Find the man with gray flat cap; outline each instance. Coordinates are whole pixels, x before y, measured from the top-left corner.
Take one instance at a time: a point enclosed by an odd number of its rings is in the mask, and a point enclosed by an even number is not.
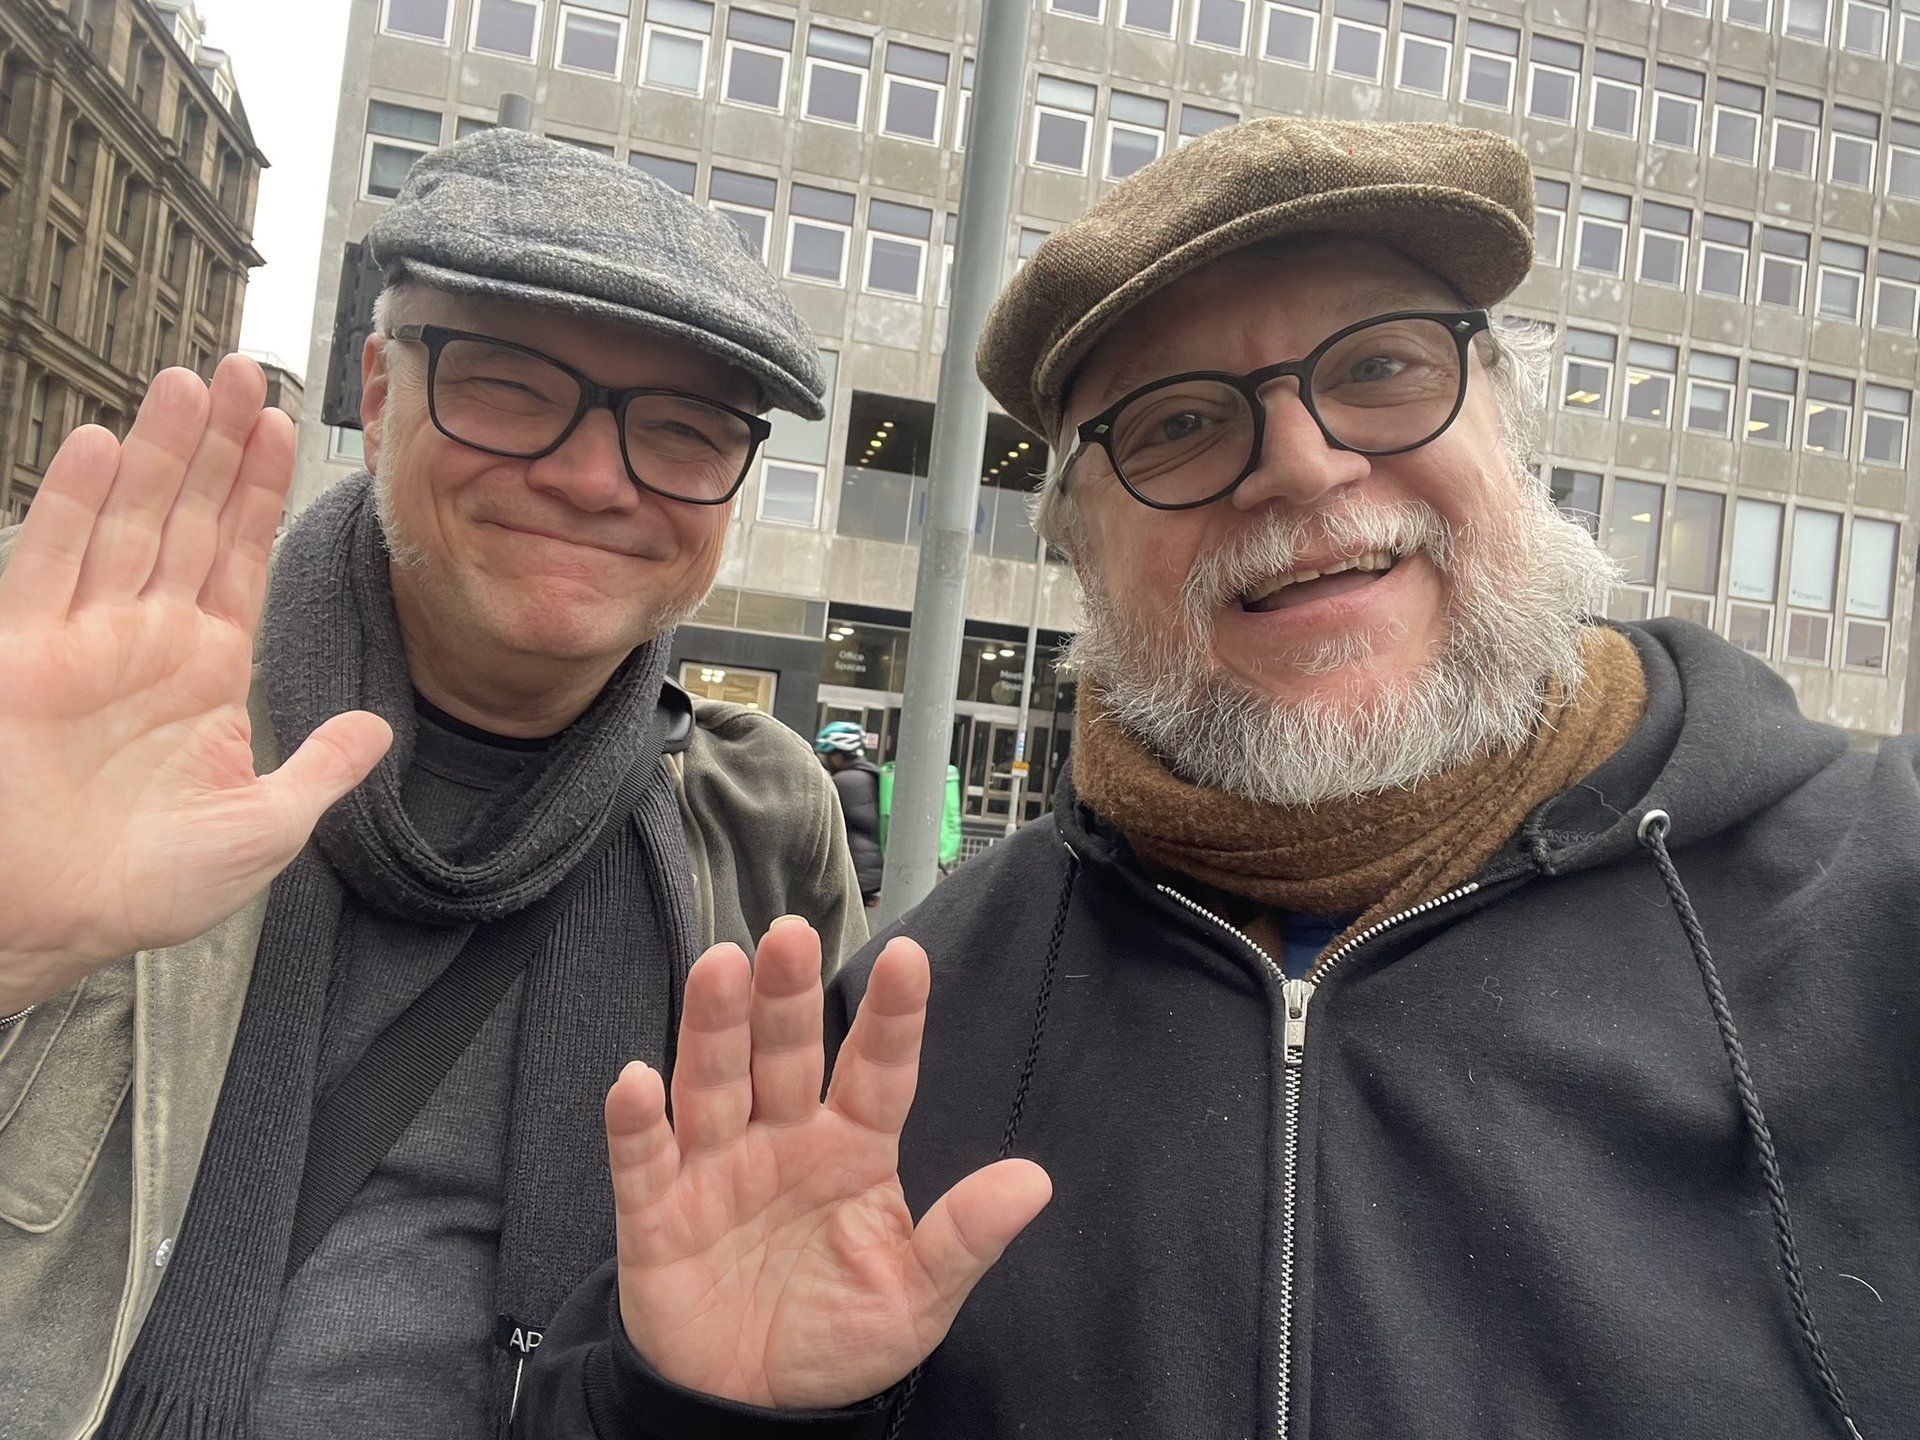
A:
[[[1472,129],[1267,118],[1216,132],[1143,169],[1038,250],[997,303],[976,359],[988,388],[1059,457],[1038,502],[1040,530],[1073,560],[1087,598],[1076,745],[1053,811],[959,872],[820,991],[802,925],[773,931],[750,978],[737,953],[708,954],[690,975],[669,1119],[660,1077],[634,1066],[609,1096],[620,1259],[557,1319],[529,1376],[537,1408],[585,1392],[601,1440],[768,1440],[791,1436],[1195,1440],[1680,1440],[1913,1435],[1920,1412],[1920,965],[1920,777],[1911,740],[1866,755],[1799,715],[1782,680],[1708,630],[1671,620],[1617,627],[1596,619],[1613,567],[1529,469],[1547,362],[1540,340],[1489,317],[1531,264],[1532,176],[1509,140]]]
[[[729,223],[630,168],[563,144],[495,130],[423,158],[367,239],[387,278],[363,361],[367,473],[330,489],[275,543],[293,441],[252,362],[229,357],[208,384],[178,369],[158,376],[124,442],[90,426],[67,437],[23,526],[0,541],[0,866],[8,896],[0,950],[0,1429],[9,1440],[313,1440],[351,1434],[478,1440],[508,1432],[540,1334],[568,1296],[615,1248],[601,1098],[627,1060],[669,1064],[691,961],[716,940],[747,944],[786,914],[806,919],[816,968],[865,940],[863,913],[832,789],[802,739],[761,713],[691,701],[665,679],[672,631],[714,580],[732,505],[778,406],[817,419],[823,379],[807,329]]]

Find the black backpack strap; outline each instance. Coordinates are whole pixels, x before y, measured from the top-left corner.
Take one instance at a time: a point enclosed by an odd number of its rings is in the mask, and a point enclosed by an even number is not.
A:
[[[557,885],[539,900],[495,922],[477,927],[469,941],[440,975],[372,1041],[352,1070],[315,1107],[285,1273],[290,1278],[297,1272],[421,1110],[558,923],[559,918],[629,824],[654,768],[636,766],[620,781],[608,819],[586,852]]]

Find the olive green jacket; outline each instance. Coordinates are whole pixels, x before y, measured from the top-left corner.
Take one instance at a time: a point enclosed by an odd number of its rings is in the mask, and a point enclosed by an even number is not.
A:
[[[0,1035],[0,1326],[8,1355],[0,1367],[0,1435],[10,1440],[78,1440],[94,1432],[172,1255],[204,1146],[246,993],[266,908],[264,894],[192,942],[113,961]],[[769,716],[742,707],[700,701],[687,749],[666,761],[677,791],[707,944],[728,939],[748,946],[782,913],[805,915],[820,930],[830,966],[866,941],[865,917],[831,784],[805,741]],[[256,766],[263,774],[282,760],[256,675],[250,702]],[[12,547],[13,531],[0,531],[0,569]]]

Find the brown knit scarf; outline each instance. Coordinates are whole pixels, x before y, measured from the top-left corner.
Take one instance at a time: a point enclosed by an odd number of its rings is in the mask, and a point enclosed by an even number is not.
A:
[[[1082,799],[1120,830],[1147,865],[1179,872],[1216,889],[1278,908],[1319,916],[1360,915],[1348,934],[1446,891],[1472,877],[1537,806],[1593,771],[1623,745],[1641,720],[1646,698],[1645,676],[1632,642],[1616,630],[1593,626],[1582,639],[1586,678],[1574,696],[1552,686],[1532,737],[1517,749],[1486,756],[1412,786],[1305,807],[1265,805],[1185,782],[1115,723],[1090,686],[1083,686],[1073,750],[1074,783]]]

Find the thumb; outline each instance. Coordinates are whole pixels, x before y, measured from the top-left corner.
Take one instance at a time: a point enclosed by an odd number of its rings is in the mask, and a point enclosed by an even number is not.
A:
[[[1009,1158],[983,1168],[960,1180],[925,1215],[913,1233],[909,1251],[922,1277],[921,1291],[913,1297],[922,1337],[936,1345],[976,1284],[1052,1198],[1051,1182],[1044,1169],[1030,1161]]]
[[[303,844],[324,811],[364,780],[392,744],[393,733],[387,721],[365,710],[336,715],[314,730],[292,756],[262,782],[298,833],[298,842]]]

